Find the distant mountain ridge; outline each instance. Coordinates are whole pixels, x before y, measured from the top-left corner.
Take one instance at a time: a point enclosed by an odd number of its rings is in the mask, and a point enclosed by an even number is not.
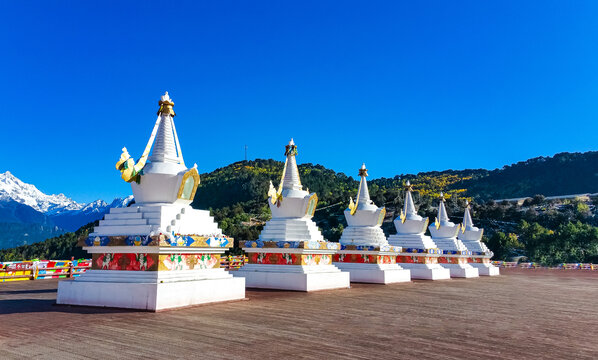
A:
[[[598,193],[598,151],[591,151],[582,153],[558,153],[551,157],[538,157],[519,162],[511,165],[506,165],[502,168],[489,171],[485,174],[481,173],[477,176],[455,183],[453,187],[467,188],[467,194],[481,200],[529,197],[539,194],[546,196],[564,195],[586,193]]]
[[[110,205],[101,199],[87,204],[80,204],[62,194],[54,195],[48,195],[42,192],[33,185],[25,183],[8,171],[0,174],[0,230],[4,234],[0,240],[0,249],[10,247],[37,242],[56,236],[68,231],[75,231],[84,225],[102,218],[112,207],[126,207],[133,200],[133,196],[122,198],[116,198]]]

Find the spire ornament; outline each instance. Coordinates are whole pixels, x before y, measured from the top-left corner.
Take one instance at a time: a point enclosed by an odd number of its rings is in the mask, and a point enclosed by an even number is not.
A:
[[[169,115],[174,117],[176,115],[173,109],[174,103],[170,98],[168,92],[166,91],[159,102],[160,107],[157,113],[157,115]]]
[[[437,230],[440,229],[441,223],[440,221],[445,220],[443,218],[443,214],[444,216],[446,212],[444,208],[444,202],[446,201],[444,195],[442,191],[440,193],[440,202],[439,206],[438,215],[435,219],[435,223],[434,223]],[[439,219],[440,216],[440,220]]]
[[[157,143],[160,143],[155,147],[160,147],[162,151],[169,150],[175,154],[169,157],[177,157],[171,160],[179,163],[184,167],[180,146],[172,118],[175,114],[173,109],[174,103],[170,98],[167,91],[165,94],[161,96],[161,100],[159,101],[160,109],[157,114],[158,116],[149,139],[142,155],[136,163],[133,157],[131,157],[126,148],[123,148],[120,158],[116,164],[116,168],[121,172],[121,178],[127,182],[133,182],[140,183],[140,178],[143,174],[143,170],[147,161],[155,139],[159,130]],[[168,129],[160,127],[164,116],[171,116],[171,119],[165,119],[168,123]],[[169,139],[165,140],[166,135],[164,134],[171,132]],[[158,159],[154,158],[149,161],[154,161]],[[162,155],[162,161],[166,155]]]
[[[356,213],[359,203],[360,196],[362,192],[362,188],[364,188],[367,193],[367,186],[364,186],[365,179],[368,175],[366,166],[364,162],[359,170],[358,174],[361,178],[357,196],[356,198],[356,202],[353,202],[353,200],[350,196],[349,210],[350,208],[350,214],[353,215]],[[369,200],[369,191],[367,195],[367,200]]]
[[[415,213],[415,209],[414,207],[412,198],[410,193],[411,193],[413,187],[408,179],[405,185],[406,196],[405,194],[405,202],[404,209],[401,209],[401,213],[400,213],[399,217],[402,223],[406,223],[405,222],[407,218],[407,213]]]
[[[285,151],[284,155],[287,156],[297,156],[298,154],[297,147],[294,142],[293,139],[291,139],[288,145],[285,146]]]
[[[285,147],[285,155],[286,157],[280,183],[277,191],[271,183],[269,188],[268,195],[270,201],[273,205],[276,204],[279,208],[284,197],[282,193],[284,189],[302,191],[302,187],[299,176],[299,172],[297,166],[295,157],[298,153],[296,144],[292,138]]]

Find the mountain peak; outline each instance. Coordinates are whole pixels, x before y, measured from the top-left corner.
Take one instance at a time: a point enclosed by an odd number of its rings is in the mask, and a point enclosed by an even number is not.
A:
[[[25,183],[12,174],[9,170],[4,173],[0,174],[0,201],[12,200],[22,204],[27,205],[40,212],[50,214],[56,213],[67,210],[79,210],[85,206],[77,203],[63,194],[52,195],[48,195],[42,192],[33,185]]]

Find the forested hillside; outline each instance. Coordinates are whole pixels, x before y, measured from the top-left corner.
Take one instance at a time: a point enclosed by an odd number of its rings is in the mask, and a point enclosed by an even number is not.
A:
[[[552,158],[536,158],[492,171],[482,170],[445,171],[398,175],[392,178],[373,179],[368,182],[371,198],[379,206],[387,206],[387,216],[382,226],[387,235],[396,233],[392,222],[403,204],[404,184],[408,179],[413,185],[415,202],[420,214],[433,220],[436,215],[439,193],[444,192],[447,199],[447,209],[453,222],[460,223],[466,200],[473,201],[473,215],[476,225],[485,228],[486,240],[498,258],[506,259],[516,255],[528,256],[531,260],[553,263],[563,261],[598,261],[598,235],[595,199],[547,200],[542,196],[536,196],[523,204],[497,203],[487,199],[526,196],[543,192],[547,195],[598,192],[598,151],[582,154],[559,154]],[[276,187],[282,174],[283,162],[259,159],[252,161],[240,161],[201,175],[201,184],[191,206],[210,210],[226,234],[238,240],[251,240],[257,238],[264,224],[271,216],[267,203],[267,192],[270,180]],[[346,224],[343,213],[349,202],[349,197],[356,197],[358,182],[354,174],[337,173],[320,165],[302,164],[298,166],[303,186],[318,194],[319,200],[314,219],[327,240],[338,241]],[[45,257],[50,255],[79,256],[77,250],[67,250],[68,246],[74,246],[77,235],[69,233],[39,244],[0,252],[0,260],[18,257]],[[89,229],[89,225],[77,231],[81,234]]]
[[[547,196],[598,192],[598,152],[587,152],[583,153],[559,153],[552,157],[539,157],[520,162],[487,172],[487,176],[480,176],[464,180],[454,185],[468,190],[467,194],[481,200],[526,197],[530,197],[536,194]]]
[[[87,235],[93,227],[94,223],[90,223],[73,232],[68,232],[56,237],[51,238],[44,241],[28,245],[21,246],[14,248],[0,250],[0,261],[18,261],[28,259],[49,259],[60,260],[69,259],[73,256],[75,259],[84,258],[88,258],[89,254],[80,247],[76,247],[79,237]]]

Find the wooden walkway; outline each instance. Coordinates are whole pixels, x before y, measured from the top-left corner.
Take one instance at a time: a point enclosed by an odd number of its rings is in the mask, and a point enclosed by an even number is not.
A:
[[[284,358],[307,359],[381,359],[432,358],[436,359],[575,358],[598,358],[598,274],[560,271],[507,269],[501,277],[461,280],[423,281],[385,286],[358,284],[351,289],[309,293],[281,291],[247,291],[248,300],[154,313],[54,305],[58,280],[0,283],[0,359],[34,358],[39,359],[280,359]]]

